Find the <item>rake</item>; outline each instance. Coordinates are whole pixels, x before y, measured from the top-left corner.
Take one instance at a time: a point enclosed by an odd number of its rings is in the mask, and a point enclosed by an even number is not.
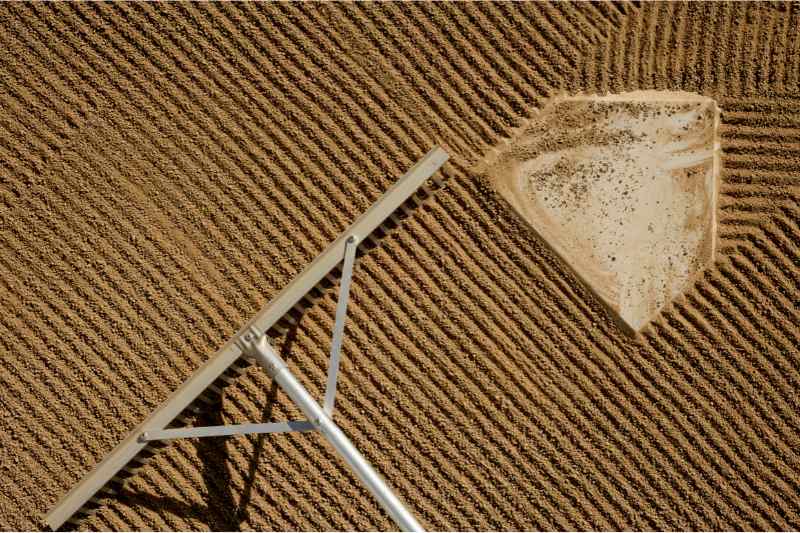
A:
[[[422,526],[385,481],[333,420],[338,375],[352,272],[359,248],[366,250],[378,245],[377,239],[399,226],[404,218],[421,205],[444,183],[434,177],[430,185],[424,184],[448,159],[447,153],[437,146],[423,157],[264,307],[215,354],[189,377],[176,391],[141,423],[56,504],[46,517],[47,524],[55,530],[67,522],[75,523],[91,502],[100,503],[95,496],[99,491],[115,493],[115,488],[125,482],[125,476],[135,473],[158,450],[153,444],[174,439],[215,437],[233,435],[318,431],[349,466],[400,529],[407,531],[422,531]],[[184,412],[199,410],[193,404],[196,399],[213,404],[210,394],[221,394],[222,388],[247,367],[247,358],[257,362],[297,406],[306,419],[294,421],[198,427],[170,427],[175,420],[190,422]],[[337,282],[337,275],[340,280],[324,399],[321,406],[294,375],[272,347],[271,337],[279,335],[296,323],[306,308]]]

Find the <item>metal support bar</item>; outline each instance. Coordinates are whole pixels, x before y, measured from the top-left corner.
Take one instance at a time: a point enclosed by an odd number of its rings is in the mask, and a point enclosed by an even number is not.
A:
[[[183,438],[212,437],[251,434],[299,432],[312,431],[316,428],[308,421],[288,421],[286,422],[229,425],[178,428],[144,431],[140,437],[140,441],[146,442],[158,440],[170,440]]]
[[[247,353],[251,354],[292,400],[309,420],[329,442],[340,456],[346,461],[356,475],[360,478],[382,507],[403,531],[423,531],[422,527],[412,514],[404,505],[378,473],[355,447],[351,441],[290,371],[287,366],[270,344],[266,335],[262,335],[255,339],[243,342]]]
[[[324,408],[328,415],[332,415],[334,408],[340,357],[345,325],[349,293],[355,257],[358,246],[358,239],[356,235],[351,235],[346,239],[341,281],[335,317],[335,322],[332,335],[332,340],[324,404]]]

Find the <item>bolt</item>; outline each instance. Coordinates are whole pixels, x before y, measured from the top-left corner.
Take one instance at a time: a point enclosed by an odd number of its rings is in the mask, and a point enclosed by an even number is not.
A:
[[[352,244],[355,243],[356,239],[356,236],[354,235],[349,235],[346,241],[348,244]]]

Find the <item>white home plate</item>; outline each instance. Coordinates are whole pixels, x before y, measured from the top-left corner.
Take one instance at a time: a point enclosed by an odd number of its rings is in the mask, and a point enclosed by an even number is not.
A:
[[[488,162],[485,171],[498,191],[633,331],[638,331],[669,301],[681,293],[700,270],[714,259],[716,224],[715,214],[719,174],[718,109],[714,100],[689,93],[642,91],[608,96],[557,97],[549,101],[518,134]]]

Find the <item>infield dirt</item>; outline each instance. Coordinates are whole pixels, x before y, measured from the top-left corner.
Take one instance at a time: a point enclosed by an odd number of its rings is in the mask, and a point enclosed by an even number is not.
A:
[[[434,143],[448,150],[447,187],[357,264],[344,347],[337,420],[429,529],[800,529],[800,205],[800,11],[796,3],[490,4],[191,4],[17,3],[0,5],[0,406],[0,526],[5,529],[43,528],[42,517],[66,491]],[[722,109],[722,175],[718,209],[719,241],[715,264],[638,336],[631,339],[561,262],[472,169],[546,99],[557,92],[614,93],[645,89],[690,91],[715,98]],[[165,447],[115,496],[104,494],[84,529],[390,529],[394,526],[318,436],[306,434],[176,442]],[[312,392],[321,398],[336,292],[329,293],[280,344],[283,355]],[[225,391],[221,405],[206,409],[197,423],[281,420],[298,414],[262,373],[253,368]]]

